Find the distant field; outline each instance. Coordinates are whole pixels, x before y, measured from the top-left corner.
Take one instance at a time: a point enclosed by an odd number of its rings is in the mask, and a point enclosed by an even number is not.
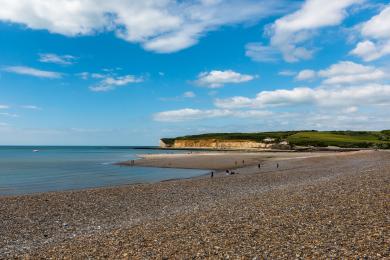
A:
[[[344,132],[301,132],[288,136],[287,140],[288,140],[290,144],[297,145],[303,145],[301,146],[310,145],[323,147],[330,146],[335,146],[349,148],[347,147],[356,148],[354,147],[363,148],[372,147],[376,146],[379,148],[390,148],[390,135],[380,132],[356,132],[346,131]]]
[[[285,140],[289,142],[291,145],[300,146],[314,146],[319,147],[336,146],[346,148],[368,148],[372,147],[379,148],[390,149],[390,130],[376,131],[316,131],[312,130],[310,131],[296,131],[274,132],[244,133],[215,133],[185,136],[173,138],[165,138],[161,140],[168,144],[173,144],[175,140],[197,140],[206,139],[229,140],[238,140],[242,141],[245,140],[262,142],[266,138],[273,138],[278,142]]]

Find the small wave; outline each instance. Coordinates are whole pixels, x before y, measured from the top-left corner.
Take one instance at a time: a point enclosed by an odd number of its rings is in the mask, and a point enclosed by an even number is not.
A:
[[[114,163],[111,162],[103,162],[105,163],[101,163],[101,165],[110,165]]]

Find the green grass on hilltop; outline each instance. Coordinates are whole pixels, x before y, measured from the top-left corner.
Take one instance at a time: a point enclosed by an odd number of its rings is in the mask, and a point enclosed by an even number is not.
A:
[[[380,132],[365,132],[361,131],[357,132],[347,131],[333,131],[329,132],[300,132],[290,136],[287,139],[290,144],[297,145],[305,146],[309,145],[322,147],[331,146],[335,146],[347,148],[366,148],[371,147],[386,148],[390,148],[390,142],[389,135],[384,134]]]
[[[270,132],[246,133],[214,133],[184,136],[175,138],[162,138],[163,141],[168,144],[173,144],[175,140],[192,140],[211,139],[222,140],[253,141],[261,142],[266,138],[273,138],[278,142],[286,140],[292,145],[301,146],[315,146],[320,147],[335,146],[347,148],[364,148],[373,147],[390,149],[390,130],[376,131],[324,131],[306,130],[304,131],[292,131]]]

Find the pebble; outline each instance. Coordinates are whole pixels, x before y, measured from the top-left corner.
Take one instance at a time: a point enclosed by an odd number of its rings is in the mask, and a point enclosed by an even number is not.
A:
[[[378,151],[351,155],[284,161],[283,170],[265,172],[267,165],[262,166],[262,173],[248,172],[228,177],[216,176],[212,182],[207,178],[99,189],[9,197],[0,197],[0,258],[63,259],[97,258],[164,259],[216,258],[249,259],[321,259],[326,258],[365,259],[389,259],[390,229],[388,220],[390,181],[390,153]],[[55,223],[57,219],[69,221]],[[44,238],[43,234],[47,234],[50,239]],[[66,232],[60,227],[67,227]],[[101,228],[97,230],[96,222]]]

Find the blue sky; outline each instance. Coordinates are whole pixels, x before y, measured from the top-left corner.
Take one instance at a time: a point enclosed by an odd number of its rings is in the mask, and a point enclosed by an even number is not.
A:
[[[342,0],[337,1],[311,0],[302,1],[220,0],[181,1],[161,0],[135,1],[63,0],[56,1],[34,0],[16,1],[0,0],[0,118],[0,144],[93,145],[156,145],[161,137],[208,132],[231,132],[310,129],[326,130],[343,129],[377,130],[390,128],[388,113],[390,105],[390,3],[386,1]]]

